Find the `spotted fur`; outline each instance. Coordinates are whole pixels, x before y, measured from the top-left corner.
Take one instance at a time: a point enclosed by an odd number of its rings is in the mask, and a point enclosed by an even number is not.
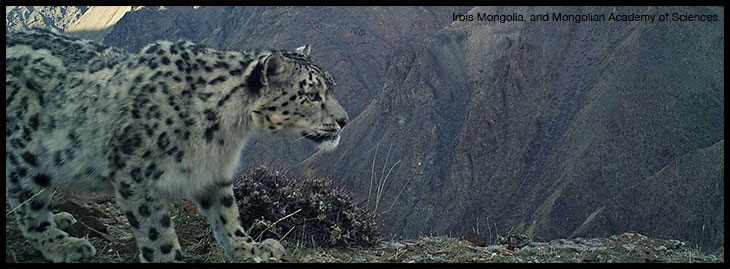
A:
[[[231,183],[243,144],[252,133],[285,131],[297,133],[329,148],[337,145],[340,131],[347,121],[347,115],[334,96],[334,81],[330,75],[310,60],[309,45],[294,51],[220,51],[190,42],[157,41],[134,55],[88,41],[71,38],[47,31],[9,33],[6,37],[6,193],[24,235],[48,260],[56,262],[74,262],[95,255],[96,249],[85,239],[70,237],[63,229],[76,221],[69,213],[51,214],[50,202],[52,190],[59,185],[90,195],[110,193],[115,195],[118,205],[127,218],[137,240],[140,260],[144,262],[181,261],[182,253],[167,206],[172,197],[189,197],[197,202],[227,254],[233,261],[278,261],[287,254],[277,240],[269,239],[256,243],[241,226]]]

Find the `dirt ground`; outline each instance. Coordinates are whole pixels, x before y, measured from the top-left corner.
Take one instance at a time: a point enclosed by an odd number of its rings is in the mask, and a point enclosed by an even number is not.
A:
[[[55,207],[70,213],[76,217],[77,223],[66,229],[69,234],[79,237],[87,236],[97,250],[96,256],[83,262],[101,263],[137,262],[137,251],[134,238],[129,224],[123,215],[116,207],[111,197],[103,198],[91,203],[80,202],[75,199],[66,199],[62,193],[60,198],[55,197],[53,201],[66,200],[62,203],[56,203]],[[214,262],[225,262],[226,259],[219,244],[214,239],[207,221],[200,215],[187,212],[184,206],[172,205],[173,211],[173,219],[184,254],[184,261],[191,263]],[[40,252],[29,245],[17,227],[15,214],[6,215],[6,263],[45,262]],[[6,202],[6,213],[12,210]]]
[[[382,240],[375,247],[333,248],[314,247],[302,242],[283,241],[294,262],[307,263],[355,262],[374,263],[560,263],[612,263],[619,262],[642,263],[724,263],[724,250],[706,253],[682,241],[649,238],[638,233],[624,233],[606,238],[588,238],[560,239],[547,242],[534,242],[523,236],[509,236],[502,241],[488,244],[476,234],[477,240],[439,236],[423,237],[416,239],[402,239]],[[78,222],[66,230],[74,236],[88,236],[97,251],[97,255],[82,262],[97,263],[114,263],[137,262],[137,252],[134,239],[128,223],[108,197],[89,203],[83,203],[68,199],[56,207],[75,215]],[[228,263],[220,246],[213,237],[206,220],[198,214],[193,206],[184,202],[173,206],[174,220],[184,255],[184,261],[190,263]],[[46,262],[38,251],[31,247],[22,236],[15,223],[15,214],[6,214],[6,263],[17,263]],[[6,213],[13,209],[6,203]]]

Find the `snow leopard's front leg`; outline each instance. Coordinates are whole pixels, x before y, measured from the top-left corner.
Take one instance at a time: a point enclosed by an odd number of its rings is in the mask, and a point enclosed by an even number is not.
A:
[[[211,225],[216,239],[223,247],[228,257],[234,261],[263,262],[279,262],[283,259],[287,259],[286,249],[277,241],[270,238],[258,243],[253,240],[245,231],[241,225],[240,220],[238,207],[235,201],[232,184],[227,184],[201,194],[195,198],[201,211],[207,218]]]
[[[118,176],[115,182],[117,203],[129,222],[137,242],[139,253],[139,262],[182,262],[182,256],[181,249],[168,208],[168,201],[160,195],[155,187],[156,182],[149,178],[145,180],[136,180],[141,176],[135,168],[130,171],[125,171],[117,174],[132,176]]]

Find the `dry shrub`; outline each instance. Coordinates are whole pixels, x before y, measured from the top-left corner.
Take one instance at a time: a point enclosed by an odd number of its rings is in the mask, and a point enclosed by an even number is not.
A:
[[[374,219],[361,208],[341,189],[334,187],[331,181],[317,178],[289,178],[277,171],[260,166],[240,175],[234,185],[237,201],[241,214],[242,224],[256,241],[268,238],[285,238],[284,241],[301,243],[317,247],[372,246],[378,242],[378,234]]]

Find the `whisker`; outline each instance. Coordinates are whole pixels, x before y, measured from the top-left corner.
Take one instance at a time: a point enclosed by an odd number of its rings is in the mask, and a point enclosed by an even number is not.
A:
[[[317,134],[315,133],[317,132],[311,132],[306,134],[305,134],[295,140],[295,142],[305,138],[309,138]]]

